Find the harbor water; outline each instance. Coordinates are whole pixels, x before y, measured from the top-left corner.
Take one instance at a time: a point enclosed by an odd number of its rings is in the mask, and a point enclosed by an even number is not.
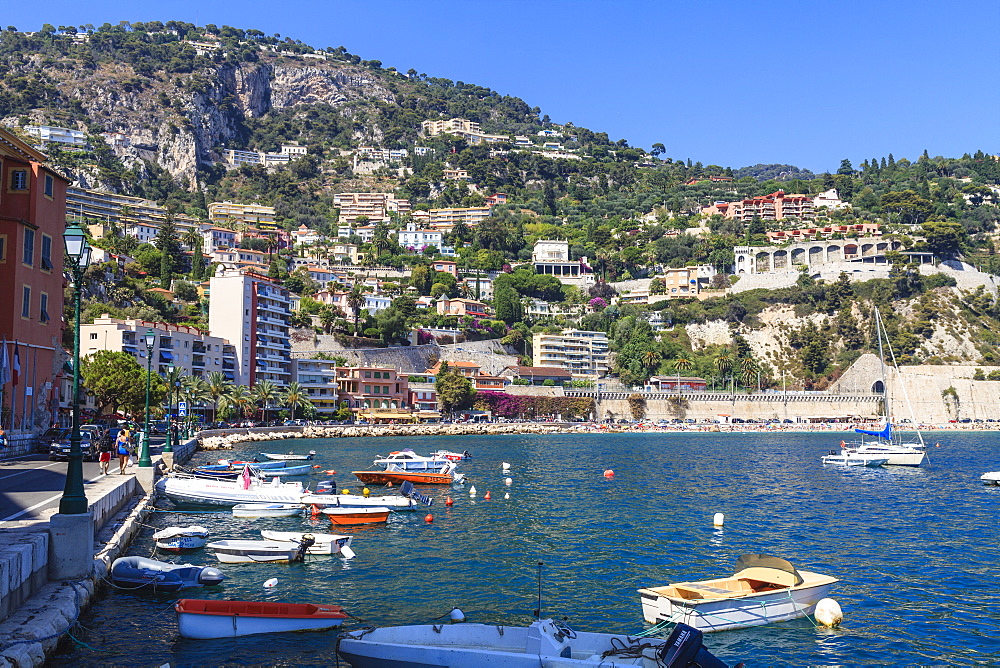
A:
[[[738,555],[761,552],[789,559],[800,568],[838,577],[831,596],[840,602],[846,618],[838,630],[817,627],[809,618],[754,628],[705,635],[706,646],[722,660],[752,666],[963,665],[995,664],[1000,658],[1000,530],[996,517],[1000,488],[982,486],[979,475],[1000,468],[1000,437],[991,433],[936,433],[929,438],[929,464],[920,468],[847,468],[821,465],[819,457],[838,447],[841,433],[765,434],[682,433],[292,440],[241,446],[232,452],[198,453],[193,463],[213,462],[217,456],[250,457],[260,449],[273,452],[317,450],[317,471],[335,468],[338,488],[361,489],[350,471],[370,469],[374,456],[409,446],[423,455],[439,448],[472,452],[474,458],[459,466],[469,479],[463,487],[420,487],[436,500],[428,512],[394,513],[386,526],[334,529],[323,516],[235,520],[227,509],[195,513],[158,512],[147,522],[153,527],[199,524],[211,530],[213,538],[259,538],[259,529],[353,533],[356,558],[308,557],[305,563],[220,565],[228,580],[219,588],[186,590],[182,596],[141,594],[109,588],[81,620],[80,645],[71,644],[49,663],[59,666],[335,665],[336,632],[274,634],[216,641],[179,639],[172,601],[178,598],[216,598],[340,604],[355,617],[376,625],[431,623],[458,605],[472,622],[525,626],[536,608],[540,569],[542,615],[563,618],[577,630],[634,634],[644,628],[637,588],[731,574]],[[219,566],[207,548],[181,557],[159,555],[163,560]],[[154,548],[149,527],[133,543],[130,554],[149,556]],[[713,514],[725,513],[724,528],[713,527]],[[277,587],[263,588],[269,578],[278,578]],[[318,473],[307,478],[312,482],[331,477]]]

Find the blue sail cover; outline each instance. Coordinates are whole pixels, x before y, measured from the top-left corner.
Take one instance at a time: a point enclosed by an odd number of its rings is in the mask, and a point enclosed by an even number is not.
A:
[[[887,422],[885,428],[881,431],[872,431],[860,429],[855,429],[855,432],[868,435],[875,436],[883,438],[887,440],[891,440],[892,436],[892,432],[891,423]]]

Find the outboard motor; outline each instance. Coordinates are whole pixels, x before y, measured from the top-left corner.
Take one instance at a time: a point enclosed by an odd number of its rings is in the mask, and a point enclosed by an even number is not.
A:
[[[657,660],[667,668],[686,668],[690,666],[697,666],[701,668],[728,668],[727,664],[718,659],[707,650],[702,643],[703,632],[682,623],[677,623],[671,634],[658,653]],[[744,665],[740,663],[737,668]]]
[[[201,569],[198,575],[198,583],[205,586],[218,586],[225,578],[225,576],[219,569],[211,567],[206,567]]]
[[[321,494],[333,494],[336,489],[336,485],[335,481],[331,480],[318,482],[314,493],[318,495]]]
[[[294,557],[293,561],[298,562],[302,562],[309,548],[315,544],[315,537],[311,534],[304,534],[299,542],[299,546]]]

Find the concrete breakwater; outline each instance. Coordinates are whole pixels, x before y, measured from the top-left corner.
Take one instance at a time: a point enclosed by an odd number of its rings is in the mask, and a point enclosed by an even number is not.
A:
[[[466,424],[377,425],[339,426],[308,426],[296,432],[263,432],[245,431],[224,435],[204,437],[201,441],[200,448],[204,450],[231,449],[235,444],[248,442],[280,440],[294,438],[388,437],[397,436],[407,437],[433,435],[494,435],[517,434],[547,434],[591,431],[593,427],[588,427],[583,424],[568,426],[563,424],[493,423],[470,423]]]

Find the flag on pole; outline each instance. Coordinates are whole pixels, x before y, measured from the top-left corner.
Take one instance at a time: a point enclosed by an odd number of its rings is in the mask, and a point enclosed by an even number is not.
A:
[[[13,365],[12,382],[14,386],[18,385],[19,381],[21,365],[20,366],[19,346],[17,341],[15,341],[13,361]]]
[[[11,380],[9,356],[7,350],[7,342],[5,336],[2,343],[2,350],[0,350],[0,387],[4,386]]]

